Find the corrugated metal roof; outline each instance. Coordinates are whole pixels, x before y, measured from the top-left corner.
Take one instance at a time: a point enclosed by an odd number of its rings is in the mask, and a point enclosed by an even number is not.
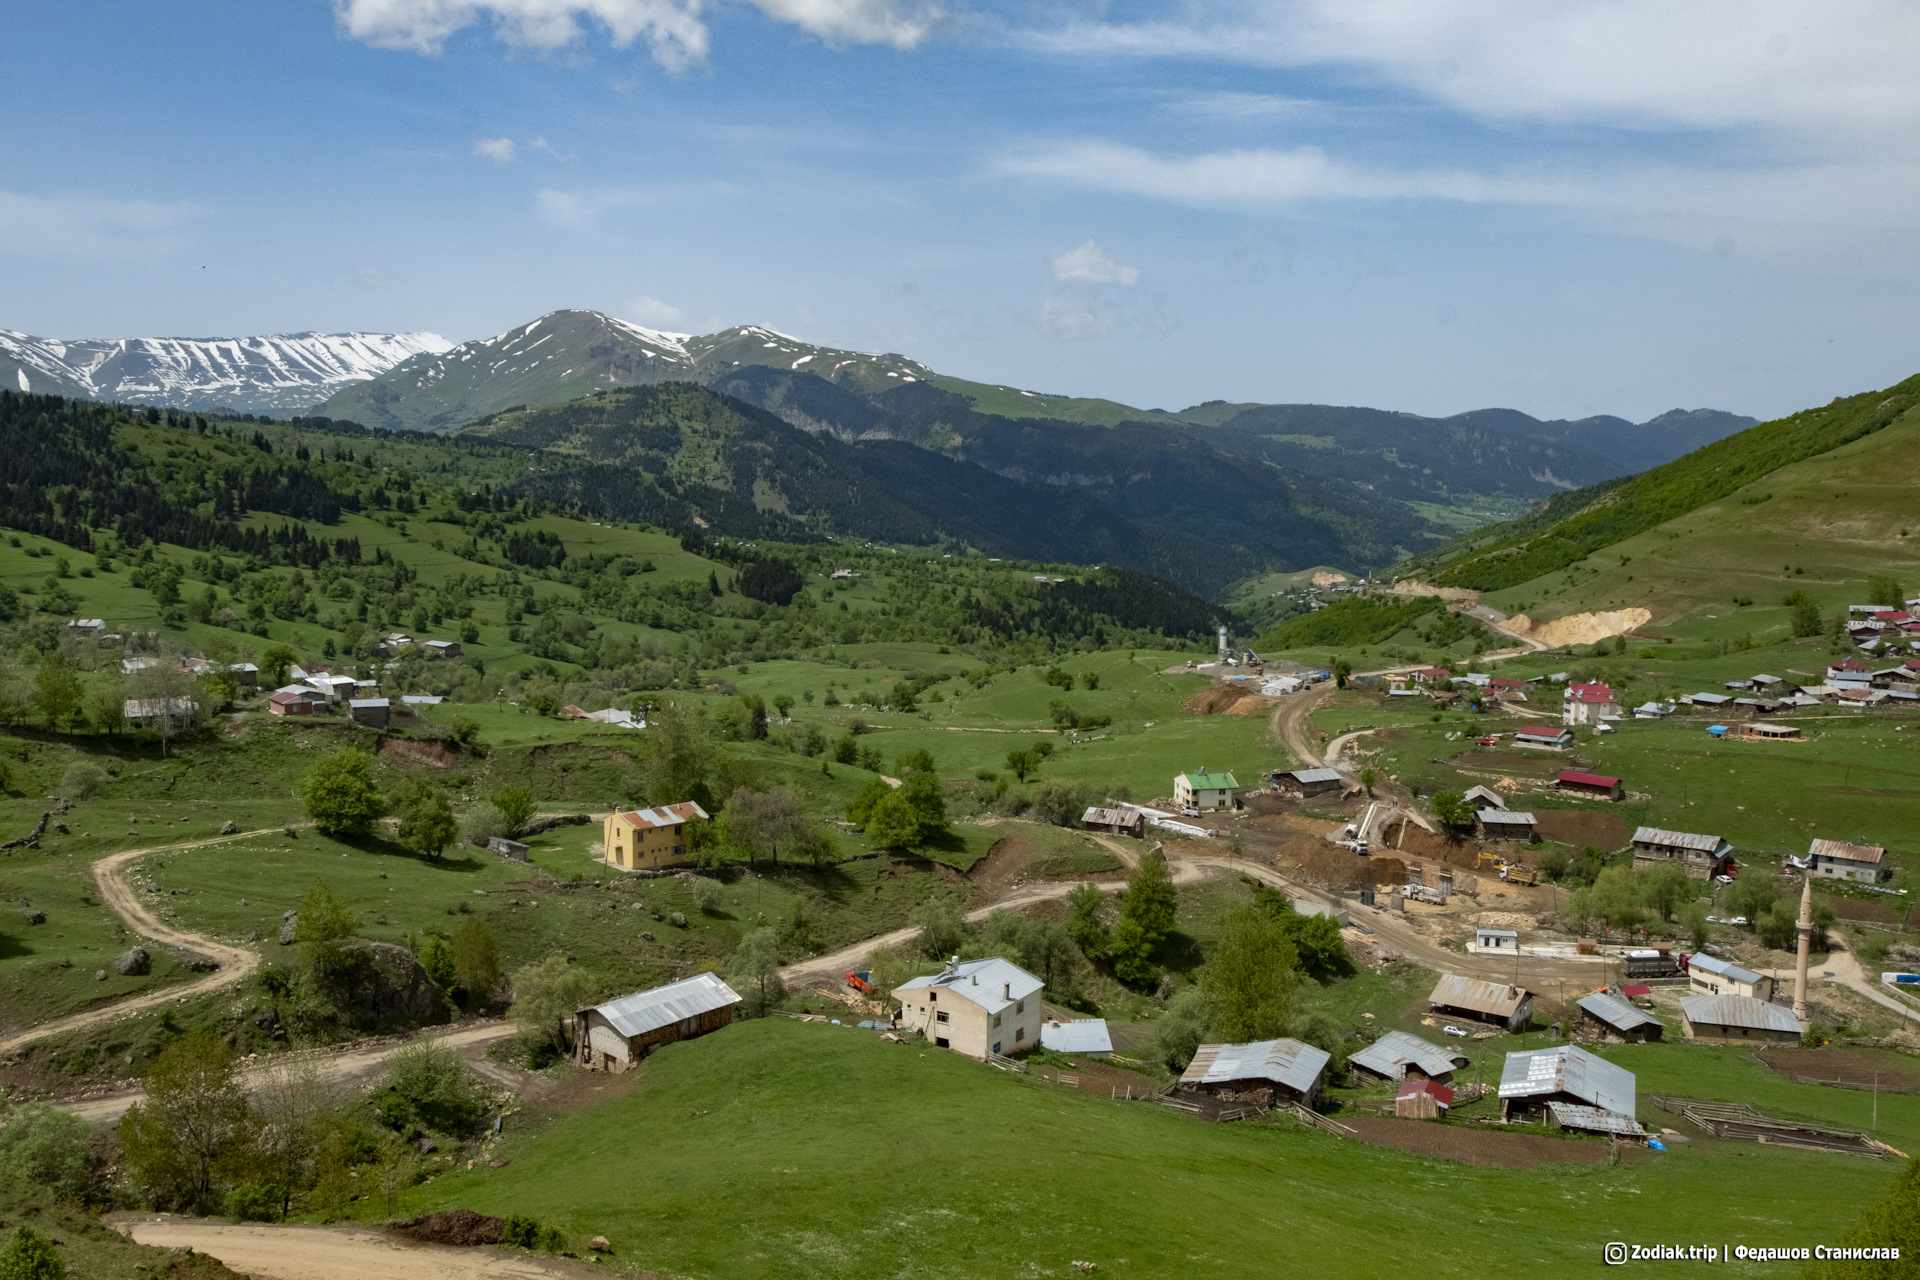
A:
[[[1564,770],[1557,777],[1556,781],[1597,787],[1610,788],[1621,785],[1621,778],[1572,770]]]
[[[1516,740],[1560,742],[1570,740],[1573,736],[1569,730],[1562,729],[1557,731],[1535,730],[1519,730],[1514,735]]]
[[[623,1036],[631,1037],[740,1002],[741,998],[713,973],[707,972],[668,985],[624,997],[580,1012],[598,1012]]]
[[[1576,1046],[1564,1045],[1527,1052],[1508,1053],[1504,1066],[1498,1095],[1503,1098],[1521,1098],[1566,1093],[1605,1110],[1628,1116],[1635,1114],[1635,1076],[1630,1072]]]
[[[1294,1039],[1278,1039],[1246,1044],[1223,1044],[1201,1045],[1181,1079],[1183,1084],[1221,1084],[1242,1080],[1268,1080],[1302,1093],[1310,1091],[1331,1058],[1327,1052]]]
[[[1664,1028],[1664,1024],[1625,1001],[1605,993],[1595,993],[1579,999],[1576,1003],[1582,1009],[1618,1031],[1627,1032],[1649,1025]]]
[[[1636,829],[1632,837],[1632,843],[1637,844],[1643,843],[1661,846],[1696,850],[1709,853],[1717,853],[1726,843],[1720,836],[1678,832],[1644,826]]]
[[[1729,994],[1696,996],[1680,1001],[1683,1014],[1689,1023],[1800,1034],[1804,1029],[1802,1025],[1786,1008],[1756,998]]]
[[[1181,775],[1193,790],[1203,790],[1239,789],[1239,785],[1231,772],[1210,772],[1202,769]]]
[[[1534,824],[1535,818],[1531,812],[1523,811],[1509,811],[1502,809],[1484,809],[1477,811],[1477,816],[1486,825],[1519,825],[1530,826]]]
[[[1832,839],[1815,839],[1810,844],[1809,857],[1824,857],[1876,864],[1881,863],[1886,849],[1879,846],[1865,846]]]
[[[1083,825],[1131,826],[1144,819],[1137,809],[1101,808],[1093,807],[1086,810],[1082,818]]]
[[[995,957],[952,966],[938,974],[916,978],[895,989],[896,995],[900,991],[937,987],[951,991],[986,1009],[990,1013],[996,1013],[1042,990],[1045,984],[1040,979],[1007,960]]]
[[[1097,1018],[1063,1022],[1052,1020],[1042,1023],[1041,1040],[1043,1048],[1066,1053],[1109,1053],[1113,1048],[1106,1020]]]
[[[1720,975],[1730,980],[1751,984],[1764,980],[1763,975],[1728,961],[1704,954],[1695,954],[1689,961],[1690,968]]]
[[[389,698],[367,698],[365,699],[349,699],[349,708],[358,709],[386,708],[390,706]]]
[[[1548,1109],[1561,1127],[1593,1132],[1608,1133],[1636,1137],[1646,1137],[1646,1130],[1632,1117],[1578,1104],[1554,1102],[1548,1104]]]
[[[1373,1044],[1350,1055],[1350,1061],[1381,1076],[1393,1078],[1403,1077],[1405,1066],[1412,1065],[1429,1075],[1441,1075],[1456,1070],[1468,1061],[1467,1055],[1455,1053],[1405,1032],[1391,1031],[1382,1034]]]
[[[1511,1017],[1529,996],[1524,988],[1507,984],[1498,984],[1455,975],[1443,975],[1429,998],[1431,1004],[1483,1013],[1505,1019]]]
[[[619,817],[635,828],[665,828],[679,825],[695,817],[706,819],[709,815],[695,802],[689,801],[676,804],[620,813]]]
[[[1337,770],[1330,768],[1318,768],[1289,771],[1285,776],[1291,777],[1303,783],[1327,781],[1341,781],[1341,776]]]
[[[1483,801],[1490,807],[1503,810],[1507,808],[1506,799],[1497,792],[1483,785],[1477,785],[1465,792],[1463,798],[1470,801],[1477,800]]]

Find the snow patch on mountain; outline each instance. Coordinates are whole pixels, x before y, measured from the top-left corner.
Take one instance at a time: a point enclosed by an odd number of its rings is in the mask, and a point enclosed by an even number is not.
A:
[[[454,344],[435,333],[297,333],[235,338],[148,338],[56,340],[0,328],[0,361],[13,364],[23,390],[198,410],[224,408],[245,413],[303,413],[348,385],[373,379],[413,356],[449,351]]]

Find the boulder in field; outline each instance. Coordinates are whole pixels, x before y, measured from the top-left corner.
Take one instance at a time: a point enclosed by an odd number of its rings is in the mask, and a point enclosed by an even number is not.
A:
[[[19,915],[29,925],[38,925],[46,923],[46,916],[43,910],[28,906],[19,909]]]
[[[115,971],[124,976],[140,976],[148,974],[151,969],[151,956],[145,948],[136,946],[121,954],[112,961],[112,966]]]

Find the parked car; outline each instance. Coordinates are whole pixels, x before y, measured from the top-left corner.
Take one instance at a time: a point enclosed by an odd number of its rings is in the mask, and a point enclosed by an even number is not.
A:
[[[1450,1036],[1462,1038],[1466,1038],[1470,1035],[1468,1031],[1453,1024],[1447,1024],[1442,1028],[1444,1033]]]

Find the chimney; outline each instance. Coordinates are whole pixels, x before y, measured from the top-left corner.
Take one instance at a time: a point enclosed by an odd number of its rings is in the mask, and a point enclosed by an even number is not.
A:
[[[1003,998],[1011,1000],[1010,982],[1003,984]]]

